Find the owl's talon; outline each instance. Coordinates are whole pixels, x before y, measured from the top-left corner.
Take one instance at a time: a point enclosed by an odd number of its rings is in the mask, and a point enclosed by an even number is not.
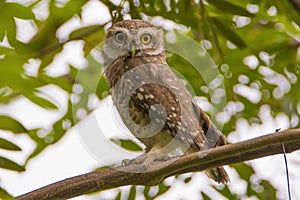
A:
[[[126,166],[132,164],[139,164],[143,163],[146,159],[146,154],[143,154],[133,159],[126,159],[122,160],[121,164],[122,166]]]
[[[143,154],[131,160],[130,159],[126,159],[122,161],[122,166],[127,165],[125,166],[132,164],[141,164],[140,169],[141,170],[147,170],[150,166],[151,164],[152,166],[155,161],[165,161],[170,159],[170,157],[166,154],[163,153],[159,151],[154,151],[156,152],[151,152]]]

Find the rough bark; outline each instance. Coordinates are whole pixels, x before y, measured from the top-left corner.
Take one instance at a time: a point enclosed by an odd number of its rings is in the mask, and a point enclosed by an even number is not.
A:
[[[209,168],[224,165],[228,165],[272,155],[283,153],[283,143],[287,154],[300,149],[300,129],[292,129],[270,134],[245,141],[227,145],[220,147],[179,157],[168,161],[158,162],[151,166],[146,172],[142,172],[139,165],[122,166],[114,168],[110,168],[73,177],[57,182],[17,197],[20,200],[60,199],[64,199],[78,196],[94,192],[127,185],[156,185],[166,178],[175,175],[190,172],[202,171]]]

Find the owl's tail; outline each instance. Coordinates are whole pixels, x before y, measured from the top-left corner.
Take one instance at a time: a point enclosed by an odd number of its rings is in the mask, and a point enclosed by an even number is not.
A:
[[[220,183],[226,184],[227,183],[230,181],[229,177],[227,173],[223,167],[215,167],[217,168],[213,168],[206,171],[207,176],[217,182]]]

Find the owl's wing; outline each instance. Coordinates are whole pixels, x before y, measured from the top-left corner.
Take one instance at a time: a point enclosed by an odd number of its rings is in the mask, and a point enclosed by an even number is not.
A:
[[[159,121],[165,121],[164,129],[170,130],[168,133],[188,146],[190,146],[198,150],[206,148],[210,148],[219,145],[225,144],[224,136],[222,138],[222,133],[212,124],[209,118],[195,102],[190,94],[182,82],[172,71],[167,64],[148,64],[141,68],[135,69],[134,78],[141,77],[142,83],[131,96],[131,100],[140,112],[145,116],[145,113],[152,115],[154,120]],[[150,109],[158,103],[164,109],[163,113],[161,109]]]
[[[202,129],[203,133],[205,136],[206,149],[207,148],[212,148],[217,146],[221,146],[226,144],[226,140],[225,137],[221,131],[213,124],[208,116],[199,106],[194,100],[192,103],[193,104],[194,112],[200,115],[197,117],[199,120],[199,129]]]

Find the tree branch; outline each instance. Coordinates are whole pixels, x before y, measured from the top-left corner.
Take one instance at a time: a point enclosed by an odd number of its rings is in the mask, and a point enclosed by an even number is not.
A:
[[[283,153],[282,143],[284,143],[286,153],[290,153],[297,150],[300,150],[300,129],[291,129],[259,137],[245,141],[195,153],[172,159],[168,161],[158,162],[151,166],[146,172],[142,172],[139,165],[120,166],[120,167],[106,169],[77,176],[66,179],[49,185],[17,197],[20,200],[60,199],[64,199],[78,196],[94,192],[127,185],[156,185],[166,178],[178,174],[200,171],[210,168],[223,165],[228,165],[267,156]]]

